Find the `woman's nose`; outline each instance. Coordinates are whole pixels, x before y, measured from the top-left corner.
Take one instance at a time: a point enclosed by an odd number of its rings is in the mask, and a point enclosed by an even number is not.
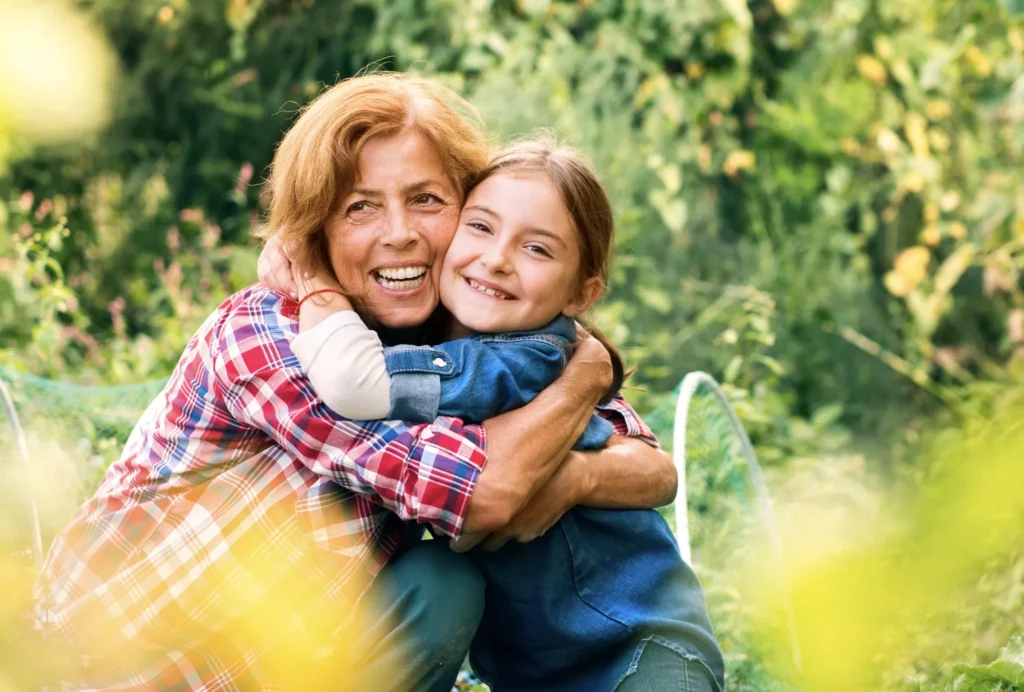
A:
[[[403,249],[415,243],[420,235],[414,227],[414,221],[405,214],[399,211],[392,211],[386,215],[383,226],[380,239],[382,244],[396,249]]]

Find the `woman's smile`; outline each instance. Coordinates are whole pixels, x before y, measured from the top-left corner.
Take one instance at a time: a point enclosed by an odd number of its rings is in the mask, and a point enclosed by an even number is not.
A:
[[[427,278],[429,267],[425,264],[403,264],[377,268],[371,274],[374,280],[385,290],[400,293],[409,293],[423,286]]]

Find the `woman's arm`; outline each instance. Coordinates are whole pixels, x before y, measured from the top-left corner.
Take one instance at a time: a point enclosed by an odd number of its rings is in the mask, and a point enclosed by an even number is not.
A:
[[[208,340],[208,369],[213,377],[198,380],[200,396],[215,396],[226,408],[243,439],[254,454],[275,443],[282,451],[281,463],[299,463],[312,472],[363,495],[405,519],[430,524],[448,535],[459,536],[480,471],[486,462],[486,429],[454,419],[439,419],[428,425],[413,425],[395,421],[350,421],[336,417],[316,394],[289,347],[296,330],[295,320],[285,314],[295,308],[281,295],[255,286],[229,299],[211,318],[213,325],[202,337]]]
[[[503,414],[485,422],[488,445],[488,463],[480,475],[470,503],[463,530],[471,533],[490,533],[506,526],[555,472],[587,425],[594,408],[604,395],[612,380],[611,360],[605,348],[593,337],[585,335],[581,339],[567,367],[560,377],[526,406]]]
[[[527,542],[542,535],[559,521],[568,510],[575,506],[609,509],[647,509],[670,504],[676,495],[677,473],[671,457],[661,449],[652,446],[640,439],[618,435],[612,437],[605,448],[592,451],[571,451],[549,480],[508,524],[493,533],[482,542],[486,550],[495,550],[511,540]],[[452,542],[452,548],[463,552],[472,542],[465,537]]]

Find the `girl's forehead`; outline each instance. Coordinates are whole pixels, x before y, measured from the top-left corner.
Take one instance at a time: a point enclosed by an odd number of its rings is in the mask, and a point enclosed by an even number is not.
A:
[[[495,173],[479,183],[471,192],[467,198],[466,205],[470,205],[476,200],[486,199],[489,203],[502,203],[507,209],[518,205],[522,197],[529,197],[537,202],[561,200],[558,191],[548,175],[542,171],[528,170],[514,170]],[[531,209],[537,209],[536,205],[531,205]]]

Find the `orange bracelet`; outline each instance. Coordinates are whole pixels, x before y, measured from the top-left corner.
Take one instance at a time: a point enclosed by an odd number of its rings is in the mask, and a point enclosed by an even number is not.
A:
[[[303,303],[313,296],[325,293],[334,293],[342,296],[347,297],[345,293],[339,290],[330,288],[325,288],[312,291],[301,298],[298,302],[298,306],[296,309],[296,313],[300,310]]]

